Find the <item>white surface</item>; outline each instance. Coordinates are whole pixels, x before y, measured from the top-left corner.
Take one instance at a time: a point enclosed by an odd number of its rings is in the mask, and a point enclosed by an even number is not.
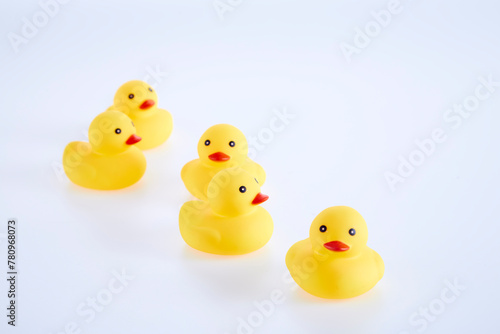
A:
[[[82,333],[237,333],[239,318],[255,317],[255,301],[267,300],[274,289],[284,292],[284,300],[261,325],[244,333],[416,333],[424,328],[420,315],[410,323],[410,316],[424,307],[438,307],[445,280],[456,280],[467,288],[423,329],[428,333],[492,332],[498,327],[499,237],[498,211],[500,180],[498,159],[500,87],[455,130],[442,119],[446,110],[473,93],[480,76],[500,79],[498,34],[500,27],[498,2],[402,1],[403,10],[349,64],[338,47],[343,42],[352,43],[356,29],[371,21],[370,11],[386,8],[388,1],[243,1],[221,21],[210,1],[70,1],[15,54],[6,36],[9,32],[20,33],[24,17],[31,17],[41,9],[35,0],[5,3],[0,15],[2,88],[0,214],[3,227],[10,216],[19,219],[19,327],[8,327],[2,310],[2,333],[62,333],[67,323],[76,322]],[[274,117],[273,108],[285,108],[296,117],[254,157],[269,174],[263,192],[271,196],[264,206],[273,215],[276,231],[266,248],[244,257],[220,258],[193,251],[181,240],[177,224],[178,209],[189,197],[178,175],[183,164],[196,157],[196,143],[206,127],[223,122],[238,126],[249,138],[262,132]],[[91,119],[111,104],[115,91],[124,81],[146,78],[149,69],[157,67],[169,74],[156,83],[160,106],[174,114],[174,134],[164,147],[147,152],[148,168],[143,180],[127,190],[111,192],[89,191],[73,185],[57,169],[66,143],[83,139]],[[322,209],[335,205],[351,205],[364,215],[370,231],[369,245],[381,254],[387,267],[384,279],[368,294],[347,301],[327,301],[313,298],[286,281],[285,253],[293,243],[306,237],[311,222]],[[383,173],[397,170],[399,154],[406,157],[417,148],[413,141],[429,137],[434,128],[442,128],[448,137],[417,170],[392,192]],[[76,311],[80,303],[104,290],[118,269],[136,277],[90,323]],[[4,273],[5,240],[0,240],[1,269]],[[6,286],[3,280],[0,305],[6,304]]]

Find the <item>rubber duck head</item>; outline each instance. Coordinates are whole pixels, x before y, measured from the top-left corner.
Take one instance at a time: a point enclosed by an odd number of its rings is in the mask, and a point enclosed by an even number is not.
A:
[[[323,210],[314,220],[311,225],[309,233],[311,243],[315,255],[322,257],[350,257],[358,255],[365,249],[368,238],[368,231],[366,223],[363,217],[355,210],[346,206],[335,206]]]
[[[207,195],[210,206],[215,213],[224,216],[237,216],[247,214],[255,210],[256,206],[266,201],[270,197],[260,192],[261,188],[256,178],[240,167],[233,167],[221,171],[216,174],[208,185]]]
[[[158,97],[154,89],[146,82],[138,80],[132,80],[122,85],[117,91],[114,98],[114,106],[121,111],[130,116],[131,115],[138,116],[146,114],[156,108],[154,108],[158,103]]]
[[[243,133],[234,126],[226,124],[218,124],[207,129],[198,142],[198,153],[202,163],[212,166],[225,168],[240,165],[246,160],[248,153],[248,143]]]
[[[115,110],[108,110],[98,115],[91,123],[89,129],[89,141],[94,151],[104,154],[115,154],[123,152],[128,149],[132,145],[140,141],[141,137],[137,136],[135,127],[131,119],[122,112]]]

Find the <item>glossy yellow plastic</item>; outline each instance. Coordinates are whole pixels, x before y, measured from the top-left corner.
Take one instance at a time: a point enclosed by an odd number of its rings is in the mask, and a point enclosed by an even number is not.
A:
[[[102,190],[110,190],[123,188],[131,185],[140,180],[146,170],[146,160],[141,150],[133,146],[142,139],[136,135],[136,130],[130,118],[123,113],[115,110],[108,110],[98,115],[92,122],[89,128],[89,142],[82,142],[78,141],[69,143],[66,147],[63,154],[63,166],[66,174],[72,182],[83,187]]]
[[[224,124],[219,124],[211,127],[203,134],[198,143],[198,152],[199,158],[189,162],[182,168],[181,177],[188,191],[198,199],[207,200],[207,192],[208,184],[217,173],[224,169],[239,166],[255,177],[262,186],[265,182],[266,176],[264,169],[259,165],[248,158],[248,144],[244,135],[241,131],[232,125]]]
[[[362,294],[372,289],[384,274],[384,264],[380,255],[366,245],[368,237],[368,232],[366,223],[362,216],[355,210],[346,206],[336,206],[324,210],[313,220],[309,233],[309,238],[295,243],[286,254],[286,264],[293,278],[299,286],[309,293],[319,297],[332,299],[351,298]]]
[[[113,109],[121,111],[131,118],[137,128],[137,134],[143,139],[136,146],[143,150],[151,149],[160,145],[166,141],[171,134],[173,127],[173,121],[172,116],[168,111],[158,108],[158,97],[154,89],[148,83],[138,80],[133,80],[122,85],[115,94],[113,106],[107,110]]]
[[[204,252],[223,255],[232,255],[245,254],[261,248],[269,241],[273,232],[273,222],[271,216],[263,207],[257,206],[269,198],[260,192],[260,186],[255,177],[238,166],[223,170],[216,174],[209,184],[208,189],[208,201],[189,201],[182,206],[179,216],[179,226],[182,237],[189,246]]]

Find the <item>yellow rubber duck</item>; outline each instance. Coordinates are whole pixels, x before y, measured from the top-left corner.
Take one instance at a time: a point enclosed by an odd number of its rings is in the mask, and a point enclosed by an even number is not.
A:
[[[89,128],[89,142],[82,142],[78,141],[69,143],[66,147],[63,154],[63,166],[66,174],[72,182],[83,187],[102,190],[110,190],[124,188],[137,182],[144,174],[146,167],[146,161],[143,152],[132,145],[141,141],[141,137],[137,136],[133,121],[123,113],[115,110],[108,110],[98,115],[92,122]]]
[[[218,172],[211,181],[208,187],[208,201],[194,201],[186,202],[181,208],[179,216],[179,224],[180,232],[184,240],[189,246],[204,252],[223,255],[232,255],[245,254],[256,250],[264,246],[272,236],[273,230],[273,222],[269,213],[263,208],[257,205],[267,200],[268,196],[260,193],[260,186],[255,177],[240,167],[234,167]]]
[[[173,127],[173,120],[171,114],[167,111],[157,107],[158,101],[158,96],[151,86],[145,82],[138,80],[133,80],[122,85],[115,94],[113,106],[108,109],[112,109],[121,111],[131,118],[137,129],[137,133],[143,140],[135,146],[141,149],[146,150],[159,146],[167,140],[171,134]]]
[[[244,169],[255,177],[262,186],[265,182],[266,176],[264,169],[259,165],[248,158],[248,143],[243,133],[234,126],[226,124],[219,124],[211,127],[203,134],[199,141],[197,146],[199,158],[189,162],[181,169],[181,177],[188,191],[198,199],[207,200],[207,191],[208,185],[214,176],[221,170],[238,166]]]
[[[384,264],[380,255],[366,245],[368,238],[368,232],[366,223],[362,216],[355,210],[346,206],[335,206],[324,210],[313,220],[309,233],[309,238],[295,243],[286,254],[286,265],[296,283],[307,292],[318,297],[333,299],[350,298],[360,295],[372,289],[384,274]]]

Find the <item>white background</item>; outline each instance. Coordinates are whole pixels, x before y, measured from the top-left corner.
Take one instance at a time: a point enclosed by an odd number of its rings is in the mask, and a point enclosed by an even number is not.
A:
[[[499,7],[496,1],[402,1],[400,11],[349,63],[339,47],[343,42],[353,45],[357,27],[363,29],[373,18],[371,12],[386,9],[389,1],[232,1],[234,9],[220,17],[210,1],[72,1],[59,7],[58,12],[15,52],[7,34],[22,34],[23,17],[30,21],[42,10],[37,1],[3,1],[0,14],[1,132],[0,265],[3,274],[6,270],[6,220],[11,217],[19,219],[19,272],[18,327],[6,326],[5,307],[0,316],[2,333],[65,333],[65,325],[75,322],[81,333],[237,333],[241,319],[259,322],[258,326],[239,330],[244,333],[440,333],[493,332],[498,330],[499,271],[499,125],[500,87],[457,127],[443,118],[447,110],[473,94],[481,76],[500,82]],[[255,160],[266,169],[268,179],[262,190],[271,197],[263,206],[274,216],[275,232],[267,246],[252,254],[236,257],[216,257],[194,251],[184,243],[178,231],[178,210],[190,197],[180,178],[180,168],[196,156],[196,142],[207,127],[219,123],[234,124],[249,137],[262,136]],[[143,180],[126,190],[106,192],[87,190],[71,184],[60,170],[62,152],[69,141],[82,140],[93,117],[111,105],[115,91],[124,81],[146,78],[158,90],[159,106],[173,113],[174,133],[164,146],[146,152],[148,167]],[[284,257],[291,244],[307,237],[310,224],[319,211],[334,205],[351,205],[365,217],[370,231],[369,246],[381,254],[386,264],[385,276],[371,292],[352,300],[330,301],[310,296],[287,281]],[[393,192],[383,176],[387,172],[397,173],[400,155],[407,158],[418,148],[414,141],[428,139],[435,128],[441,128],[447,137]],[[116,269],[134,277],[91,322],[76,309],[89,298],[104,293]],[[273,289],[282,291],[284,301],[260,319],[255,302],[268,300]],[[268,130],[277,110],[286,110],[295,117],[270,140]],[[439,300],[448,280],[466,287],[449,305]],[[6,305],[6,282],[2,279],[0,305]],[[156,69],[166,73],[155,80],[147,75]],[[432,307],[428,321],[419,314]]]

